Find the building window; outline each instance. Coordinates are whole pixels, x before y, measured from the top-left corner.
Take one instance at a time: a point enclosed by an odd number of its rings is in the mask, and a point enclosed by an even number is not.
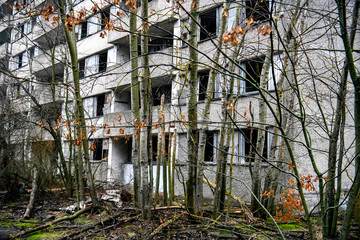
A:
[[[111,9],[107,8],[105,9],[104,9],[100,11],[101,23],[101,30],[105,29],[106,24],[109,22],[110,18],[110,10]]]
[[[243,164],[246,163],[253,162],[256,155],[256,149],[258,133],[258,130],[254,128],[247,128],[240,131],[234,131],[234,163],[239,163]],[[266,130],[265,134],[265,138],[263,151],[262,156],[264,160],[268,158],[271,145],[272,137],[271,131]],[[230,154],[233,150],[229,149]]]
[[[78,61],[79,67],[79,78],[81,78],[85,77],[85,59],[80,60]]]
[[[269,21],[270,19],[269,7],[270,1],[256,0],[246,0],[246,18],[248,19],[252,18],[255,22],[260,22]]]
[[[101,94],[101,95],[96,96],[83,99],[83,105],[85,113],[85,117],[88,118],[92,118],[102,116],[104,113],[103,108],[104,110],[105,104],[105,94]]]
[[[107,51],[101,53],[93,55],[82,60],[79,60],[79,77],[81,78],[89,76],[106,71],[107,67],[107,61],[108,55]]]
[[[152,88],[153,104],[153,106],[157,106],[161,104],[161,97],[163,94],[165,95],[164,104],[170,104],[171,102],[171,84],[167,85],[163,85],[159,87],[156,87]]]
[[[206,133],[206,140],[204,160],[206,162],[216,162],[217,153],[218,145],[218,132],[217,132],[210,131]]]
[[[92,139],[94,140],[90,140],[89,146],[90,144],[92,151],[90,151],[90,160],[107,160],[108,158],[108,150],[109,148],[108,139]]]
[[[81,25],[77,25],[76,27],[77,35],[77,39],[80,40],[86,38],[86,37],[94,34],[104,29],[110,18],[110,10],[108,9],[104,9],[106,10],[102,10],[98,13],[88,18],[81,23]]]
[[[14,63],[13,61],[14,66],[13,69],[15,70],[25,66],[29,63],[29,59],[34,59],[32,58],[36,55],[36,51],[37,52],[35,47],[31,47],[33,48],[30,48],[26,51],[23,52],[19,54],[14,57]]]
[[[234,86],[234,93],[240,93],[240,94],[258,91],[260,83],[261,74],[265,57],[262,57],[254,59],[245,61],[240,64],[243,69],[237,68],[236,73],[241,76],[240,82],[238,79],[235,79]],[[267,81],[267,90],[271,91],[275,89],[275,84],[278,80],[280,76],[282,67],[281,59],[281,55],[275,55],[272,61],[273,65],[270,66],[269,73]]]
[[[200,31],[199,40],[202,41],[215,37],[217,33],[219,22],[218,24],[219,16],[218,18],[220,8],[214,8],[210,10],[199,14],[200,27]]]
[[[198,100],[200,101],[204,101],[206,99],[207,93],[207,89],[209,78],[209,71],[202,71],[198,72]]]
[[[31,33],[34,25],[35,25],[36,21],[36,18],[33,17],[28,20],[28,21],[21,24],[17,26],[17,29],[15,31],[13,41],[16,41],[20,39],[26,35]]]
[[[149,53],[153,53],[173,46],[173,37],[172,35],[168,35],[160,38],[154,38],[149,40]]]
[[[264,60],[263,56],[262,58],[252,59],[253,60],[248,60],[242,63],[241,64],[242,68],[246,71],[240,70],[240,75],[246,79],[242,79],[245,80],[241,90],[239,91],[245,93],[257,91],[259,87],[261,74],[262,69],[264,61]]]
[[[158,150],[159,144],[158,139],[159,141],[158,135],[153,135],[152,138],[152,149],[153,161],[156,165],[157,162],[158,156]],[[167,159],[169,151],[169,135],[165,135],[165,153]],[[163,151],[164,150],[160,151],[163,152]],[[161,159],[161,156],[160,157]]]

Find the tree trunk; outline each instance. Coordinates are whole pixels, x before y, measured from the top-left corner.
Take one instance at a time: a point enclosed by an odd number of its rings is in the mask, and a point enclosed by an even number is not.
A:
[[[149,90],[152,86],[149,86],[150,82],[149,56],[148,53],[148,43],[149,39],[148,34],[149,27],[148,18],[148,0],[142,0],[142,16],[143,34],[141,38],[142,60],[143,69],[142,80],[140,83],[140,89],[141,95],[140,95],[142,110],[141,118],[140,135],[140,157],[141,173],[141,177],[142,205],[142,213],[143,219],[148,220],[151,218],[151,193],[152,189],[151,185],[149,181],[149,165],[152,160],[152,156],[150,156],[149,151],[149,146],[151,145],[149,136],[151,129],[150,114],[151,114],[149,105]]]
[[[261,197],[261,184],[262,180],[261,176],[261,172],[263,156],[264,144],[265,144],[266,130],[265,128],[267,115],[267,107],[266,103],[267,99],[265,95],[259,99],[259,121],[261,124],[256,128],[258,129],[257,140],[255,148],[255,156],[253,165],[252,184],[252,189],[253,193],[251,201],[251,209],[253,213],[257,213],[258,216],[261,209],[260,204],[258,201]],[[259,91],[267,91],[267,82],[269,73],[270,65],[272,61],[271,59],[272,55],[272,50],[270,47],[264,61],[262,72],[261,73]]]
[[[137,36],[138,38],[137,29],[137,14],[134,9],[130,8],[130,16],[129,20],[130,30],[130,48],[131,70],[131,107],[133,115],[133,119],[135,127],[132,144],[132,154],[134,177],[134,197],[135,207],[141,208],[141,191],[140,193],[141,185],[141,171],[139,161],[139,154],[138,150],[140,147],[140,138],[139,130],[140,122],[139,99],[139,92],[138,69],[138,43]]]
[[[350,224],[360,187],[360,78],[358,74],[355,66],[355,62],[352,54],[353,48],[351,43],[352,39],[349,39],[347,27],[346,8],[345,1],[336,1],[338,7],[338,11],[341,34],[341,38],[342,38],[346,56],[346,60],[347,62],[350,75],[354,88],[354,113],[355,135],[355,175],[352,187],[349,194],[349,199],[347,205],[347,210],[344,217],[342,226],[341,235],[341,239],[346,240],[349,234]],[[360,1],[356,0],[354,4],[353,13],[353,22],[357,22],[359,17]]]
[[[93,206],[99,206],[99,204],[95,190],[94,181],[92,173],[90,160],[89,155],[89,150],[87,134],[85,118],[82,98],[81,98],[79,78],[79,71],[77,51],[75,34],[74,32],[70,33],[66,26],[65,20],[66,14],[65,4],[63,0],[59,0],[60,16],[66,39],[71,59],[71,65],[73,77],[75,94],[75,99],[77,106],[77,117],[79,121],[79,127],[80,129],[78,137],[77,135],[78,140],[82,142],[79,148],[83,147],[83,152],[84,158],[87,168],[87,176],[90,190],[90,194],[92,201]]]
[[[34,169],[34,173],[32,185],[32,188],[28,205],[27,206],[25,213],[23,217],[25,219],[29,219],[31,216],[33,208],[35,203],[36,193],[37,193],[39,180],[37,171],[38,170]]]
[[[198,6],[199,8],[199,0],[193,0],[191,5],[191,9],[190,32],[190,45],[189,50],[190,58],[189,69],[190,73],[189,82],[190,93],[188,105],[188,132],[187,136],[188,152],[188,177],[186,183],[186,207],[190,214],[197,214],[198,210],[195,203],[196,200],[195,195],[195,191],[197,187],[197,173],[198,157],[197,155],[198,149],[197,112],[197,87],[198,57],[198,25],[197,25],[199,17]]]

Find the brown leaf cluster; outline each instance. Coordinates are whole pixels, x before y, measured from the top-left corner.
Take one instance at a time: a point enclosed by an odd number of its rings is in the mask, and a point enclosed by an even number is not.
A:
[[[245,29],[243,27],[239,26],[234,28],[233,28],[229,31],[223,34],[223,40],[225,44],[230,43],[234,46],[239,44],[239,35],[241,35],[245,34]]]
[[[138,10],[136,0],[126,0],[125,5],[126,5],[135,12],[139,11]]]
[[[69,32],[73,31],[73,26],[80,24],[82,23],[81,19],[73,17],[74,16],[66,15],[65,24],[66,27]]]

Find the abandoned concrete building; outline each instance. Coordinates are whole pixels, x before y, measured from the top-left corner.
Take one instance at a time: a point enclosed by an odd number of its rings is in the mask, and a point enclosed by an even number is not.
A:
[[[232,58],[240,65],[230,75],[236,76],[233,90],[234,100],[234,130],[230,146],[233,165],[233,191],[248,200],[246,185],[250,185],[249,161],[252,147],[256,145],[257,128],[251,123],[258,123],[261,94],[249,78],[258,83],[270,44],[272,44],[271,65],[264,91],[271,106],[276,106],[276,85],[281,76],[289,74],[284,63],[288,53],[293,54],[294,46],[284,47],[285,35],[291,18],[290,13],[296,6],[289,0],[287,4],[274,1],[263,1],[247,0],[231,1],[225,33],[229,32],[238,24],[248,31],[240,36],[236,55],[233,44],[224,44],[218,65],[214,64],[213,59],[218,45],[217,38],[219,32],[224,1],[206,1],[200,1],[198,45],[199,61],[198,84],[197,88],[199,129],[208,124],[204,163],[206,177],[214,181],[220,136],[219,131],[221,123],[223,87],[221,74],[225,75]],[[5,138],[13,148],[17,158],[25,162],[36,157],[52,162],[47,167],[49,171],[57,171],[57,157],[51,149],[54,145],[54,139],[43,125],[48,121],[61,121],[62,141],[65,156],[69,158],[69,128],[63,123],[72,119],[74,101],[71,70],[68,66],[70,61],[62,27],[51,15],[48,22],[43,15],[35,14],[29,18],[24,12],[28,9],[41,9],[51,4],[57,8],[56,1],[38,0],[1,0],[0,55],[1,67],[9,73],[1,72],[0,84],[3,100],[8,99],[10,104],[1,112],[9,111],[14,117],[11,134]],[[87,9],[87,16],[73,30],[76,40],[81,82],[81,91],[89,134],[90,144],[96,146],[96,150],[90,152],[95,177],[98,183],[127,185],[132,182],[132,149],[133,120],[131,108],[131,64],[129,42],[129,14],[125,3],[116,4],[112,1],[73,0],[72,12],[77,13],[83,9]],[[175,159],[178,170],[184,169],[184,175],[177,174],[176,193],[182,194],[183,188],[180,182],[186,173],[187,149],[187,104],[189,91],[187,80],[190,47],[188,41],[190,34],[189,17],[190,1],[149,0],[150,18],[150,37],[149,48],[153,102],[153,124],[158,124],[161,95],[165,95],[164,106],[167,154],[169,159]],[[341,40],[330,26],[330,18],[317,19],[316,12],[334,7],[332,1],[312,1],[308,8],[313,9],[302,16],[308,18],[297,31],[303,31],[297,40],[302,42],[297,57],[297,76],[304,102],[302,106],[294,100],[287,100],[279,105],[289,109],[293,101],[293,114],[299,114],[305,107],[308,117],[306,123],[312,139],[312,148],[322,169],[326,169],[326,163],[328,145],[323,120],[331,122],[334,111],[336,90],[329,92],[330,85],[336,86],[341,76],[341,67],[344,57],[341,45]],[[289,134],[302,175],[313,174],[311,162],[308,156],[308,147],[302,144],[301,123],[293,119]],[[263,156],[268,159],[272,144],[273,130],[278,125],[269,109],[265,117],[266,133]],[[349,136],[344,139],[347,150],[344,159],[350,163],[354,153],[352,148],[354,131],[350,113],[353,106],[350,100],[347,106],[348,126],[344,132]],[[212,68],[219,72],[216,78],[208,119],[202,119]],[[159,169],[156,165],[159,127],[152,129],[152,143],[154,155],[153,174]],[[263,33],[259,29],[269,30],[271,17],[279,26],[270,42],[269,34]],[[114,28],[108,32],[105,26],[110,18]],[[95,1],[100,9],[95,15],[91,10]],[[292,94],[285,91],[289,84],[284,84],[284,95],[288,94],[290,99]],[[141,18],[139,17],[137,29],[141,30]],[[210,189],[204,189],[207,195],[211,195]],[[38,110],[39,105],[43,106],[41,115]],[[348,96],[353,95],[350,86]],[[323,104],[320,112],[318,103]],[[270,164],[264,162],[264,169]],[[348,183],[344,180],[344,190]],[[15,7],[18,2],[22,8]]]

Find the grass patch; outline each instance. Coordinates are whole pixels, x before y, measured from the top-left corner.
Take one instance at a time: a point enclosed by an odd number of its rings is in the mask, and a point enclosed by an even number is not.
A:
[[[29,235],[27,239],[31,240],[40,239],[55,239],[60,237],[64,235],[65,232],[64,231],[51,233],[49,232],[45,232],[37,231],[30,235]]]
[[[300,230],[304,228],[301,225],[297,224],[278,224],[278,226],[279,226],[281,230]]]

